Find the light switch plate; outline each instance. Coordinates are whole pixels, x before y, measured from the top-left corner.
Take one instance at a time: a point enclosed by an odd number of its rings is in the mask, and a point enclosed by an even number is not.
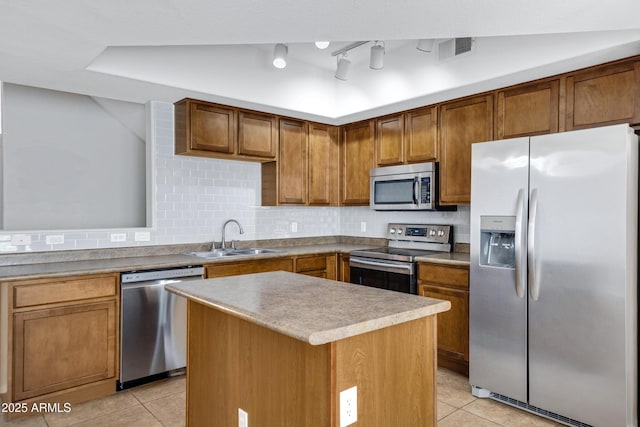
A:
[[[353,387],[340,392],[340,427],[345,427],[357,422],[357,386]]]
[[[291,225],[291,232],[296,233],[298,230],[298,223],[296,222],[292,222]]]
[[[141,231],[143,232],[135,232],[134,235],[134,240],[137,241],[151,241],[150,232],[146,231]]]
[[[47,244],[51,245],[64,244],[64,235],[47,235],[45,238]]]

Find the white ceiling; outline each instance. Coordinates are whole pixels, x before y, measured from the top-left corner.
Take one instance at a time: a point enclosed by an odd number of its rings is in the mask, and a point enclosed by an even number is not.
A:
[[[326,0],[322,2],[303,0],[188,0],[112,0],[99,2],[82,0],[0,0],[0,80],[16,83],[137,102],[160,100],[174,102],[187,96],[336,124],[340,124],[550,75],[640,53],[640,3],[636,0],[571,0],[567,1],[477,0]],[[335,61],[330,52],[357,40],[384,40],[387,49],[384,70],[368,69],[368,44],[348,52],[352,64],[348,82],[334,79]],[[414,49],[417,38],[443,39],[470,36],[476,38],[472,54],[439,62],[436,52],[424,53]],[[281,70],[272,67],[271,58],[275,42],[289,44],[288,66]],[[332,45],[322,52],[313,46],[313,40],[332,40]]]

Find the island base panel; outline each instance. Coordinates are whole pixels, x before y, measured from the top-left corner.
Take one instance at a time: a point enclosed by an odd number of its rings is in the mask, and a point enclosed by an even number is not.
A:
[[[435,315],[322,345],[314,346],[193,301],[188,301],[187,426],[209,425],[215,419],[215,425],[234,427],[238,426],[238,407],[248,413],[250,425],[269,427],[339,427],[339,391],[358,386],[358,422],[352,426],[436,426],[435,396],[436,378]]]

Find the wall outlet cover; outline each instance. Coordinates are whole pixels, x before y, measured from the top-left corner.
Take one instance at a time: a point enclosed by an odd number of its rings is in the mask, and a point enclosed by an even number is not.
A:
[[[143,232],[135,232],[134,235],[134,240],[137,241],[150,241],[151,239],[150,232],[146,231],[141,231]]]
[[[358,411],[357,404],[357,386],[353,387],[340,392],[340,427],[345,427],[357,422],[357,415]]]
[[[19,245],[30,245],[31,243],[31,237],[30,235],[20,234],[14,234],[16,235],[12,235],[11,241],[12,245],[18,246]]]
[[[110,236],[110,241],[113,242],[124,242],[127,240],[127,236],[126,233],[111,233]]]
[[[53,245],[64,244],[64,235],[49,235],[45,236],[46,244]]]

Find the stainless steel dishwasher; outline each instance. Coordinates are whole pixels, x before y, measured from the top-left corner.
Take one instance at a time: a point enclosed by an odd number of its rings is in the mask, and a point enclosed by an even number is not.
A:
[[[121,356],[120,379],[117,385],[120,390],[167,376],[173,372],[186,366],[186,299],[163,290],[166,284],[202,279],[204,271],[203,266],[189,266],[182,268],[126,272],[121,274],[121,341],[120,352]]]

